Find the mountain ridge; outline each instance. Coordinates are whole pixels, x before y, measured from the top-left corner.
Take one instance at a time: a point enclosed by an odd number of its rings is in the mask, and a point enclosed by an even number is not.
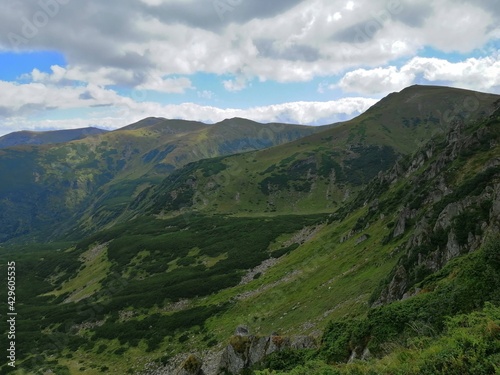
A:
[[[454,120],[460,118],[471,121],[493,111],[494,103],[500,99],[498,95],[477,93],[466,90],[441,87],[414,86],[397,93],[390,94],[361,115],[349,121],[337,124],[318,133],[281,145],[241,155],[233,155],[218,160],[220,172],[207,174],[204,170],[204,162],[200,162],[200,169],[193,165],[189,166],[189,172],[180,170],[157,186],[139,197],[157,213],[162,212],[162,205],[167,205],[163,211],[176,213],[180,208],[224,213],[247,212],[301,212],[330,209],[337,206],[353,192],[397,159],[398,155],[411,154],[433,136],[444,133],[454,126]],[[218,189],[217,179],[225,181],[225,190]],[[248,204],[234,198],[246,194]],[[250,179],[241,180],[242,173],[250,174]],[[171,195],[172,189],[177,189],[177,199]],[[142,202],[133,202],[134,207],[140,207]],[[415,106],[416,94],[421,100]]]
[[[26,130],[13,132],[0,137],[0,149],[10,147],[25,145],[47,145],[61,143],[65,143],[70,141],[82,139],[87,137],[106,133],[108,131],[95,127],[87,127],[85,128],[61,130],[41,131],[28,131]]]
[[[95,227],[108,224],[138,192],[150,185],[156,183],[176,169],[191,161],[266,147],[286,142],[322,130],[320,128],[283,124],[272,132],[261,132],[265,125],[247,120],[235,124],[231,119],[220,125],[214,126],[195,122],[149,118],[127,127],[87,138],[57,144],[34,146],[25,145],[20,148],[5,148],[0,151],[0,176],[2,180],[11,181],[0,188],[2,212],[0,219],[4,224],[0,232],[2,240],[28,235],[40,224],[61,221],[56,235],[61,235],[63,230],[72,230],[74,226]],[[12,205],[13,201],[19,203],[15,209]]]

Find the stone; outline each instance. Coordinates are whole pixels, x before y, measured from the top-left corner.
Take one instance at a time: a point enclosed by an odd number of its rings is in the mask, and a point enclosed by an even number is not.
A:
[[[369,238],[368,235],[365,234],[361,236],[356,240],[356,245],[357,245],[365,241]]]
[[[217,374],[227,372],[231,374],[238,374],[244,369],[248,368],[260,362],[267,356],[273,353],[288,349],[300,350],[304,349],[317,348],[317,344],[313,338],[309,336],[285,336],[277,335],[265,336],[241,335],[232,336],[228,345],[223,351],[220,358]],[[246,333],[241,331],[238,326],[237,333]]]
[[[247,336],[250,334],[249,331],[248,327],[243,325],[241,325],[237,327],[234,334],[236,336]]]
[[[202,370],[203,363],[201,359],[194,355],[190,355],[180,366],[176,372],[175,374],[178,375],[205,375],[203,371]]]
[[[450,260],[460,255],[460,246],[456,237],[455,231],[451,230],[448,236],[448,241],[446,245],[446,250],[444,256],[445,261],[446,263]]]

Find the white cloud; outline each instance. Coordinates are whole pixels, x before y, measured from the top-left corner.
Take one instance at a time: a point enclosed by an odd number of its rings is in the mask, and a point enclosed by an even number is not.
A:
[[[454,63],[446,60],[434,58],[424,58],[418,57],[413,59],[401,69],[418,74],[422,74],[425,79],[431,82],[436,81],[445,81],[457,86],[461,86],[473,89],[482,90],[489,90],[496,87],[500,87],[500,52],[495,55],[482,58],[470,58],[463,61]]]
[[[233,92],[240,91],[246,88],[248,83],[246,78],[244,77],[239,76],[232,80],[227,80],[223,81],[223,85],[226,90],[229,91]]]
[[[345,92],[355,92],[369,95],[394,91],[397,91],[411,84],[415,77],[414,75],[399,71],[396,67],[391,66],[386,68],[379,68],[368,70],[364,69],[360,69],[349,72],[340,80],[339,84],[331,86],[331,88],[339,87]]]
[[[66,86],[60,87],[50,84],[36,83],[21,84],[3,81],[0,81],[0,116],[5,118],[20,117],[39,114],[44,111],[62,109],[89,108],[107,106],[133,106],[134,102],[132,99],[118,95],[115,91],[92,84],[88,84],[85,86]]]
[[[284,82],[309,80],[318,76],[326,76],[352,69],[384,65],[397,58],[411,56],[425,45],[446,51],[471,51],[500,34],[499,21],[500,12],[486,0],[482,2],[445,0],[437,2],[400,1],[400,12],[391,12],[394,1],[378,0],[325,0],[254,2],[233,2],[232,10],[224,15],[224,21],[219,18],[210,1],[202,5],[195,0],[177,1],[143,0],[139,2],[111,0],[104,2],[91,0],[83,2],[70,1],[40,29],[19,48],[28,50],[45,49],[58,50],[65,54],[74,76],[101,85],[127,84],[138,85],[143,84],[129,73],[138,71],[160,77],[193,74],[200,72],[237,75],[243,72],[246,77]],[[40,8],[27,2],[13,10],[5,5],[0,14],[0,48],[8,49],[10,45],[6,37],[10,31],[22,34],[21,14],[31,19]],[[273,46],[284,48],[277,53],[265,55],[256,48],[256,40],[272,38]],[[371,31],[365,43],[356,43],[356,30],[364,30],[368,27]],[[304,46],[317,51],[306,59],[296,50]],[[170,81],[157,86],[170,90]],[[242,85],[228,83],[229,88],[239,89]],[[67,30],[80,30],[76,34]]]
[[[355,3],[352,1],[348,1],[345,6],[345,9],[350,11],[354,10],[355,7]]]
[[[41,83],[16,84],[0,81],[0,120],[0,135],[16,130],[29,129],[38,130],[72,128],[95,126],[114,129],[149,116],[197,120],[211,123],[234,117],[243,117],[262,122],[283,121],[304,124],[314,124],[331,122],[338,118],[344,119],[361,113],[374,104],[376,100],[356,97],[324,102],[294,102],[243,109],[233,108],[221,108],[190,103],[174,105],[163,105],[159,103],[146,101],[138,102],[128,97],[121,96],[114,91],[94,85],[58,87]],[[34,120],[38,114],[45,112],[49,109],[54,111],[70,109],[79,110],[87,114],[75,119],[53,120]],[[201,95],[211,95],[206,92]],[[95,108],[94,112],[88,108]]]
[[[208,99],[210,100],[211,99],[215,97],[215,93],[209,90],[204,90],[200,91],[197,91],[197,95],[199,98]]]
[[[149,76],[148,75],[148,79],[143,83],[135,87],[140,90],[151,90],[160,92],[171,93],[184,93],[186,90],[194,88],[193,87],[190,79],[184,77],[176,78],[165,78]]]
[[[483,45],[486,41],[492,37],[494,32],[499,29],[499,22],[494,17],[491,11],[480,7],[480,2],[454,1],[445,1],[441,2],[435,2],[436,5],[432,14],[422,28],[420,38],[422,42],[433,46],[437,49],[447,52],[468,52]]]
[[[458,62],[450,62],[444,59],[415,57],[399,68],[393,66],[371,69],[358,69],[345,74],[338,84],[331,85],[330,88],[340,88],[345,92],[365,94],[369,95],[376,94],[383,94],[393,91],[398,91],[416,82],[419,77],[423,78],[427,83],[437,82],[480,91],[500,91],[500,52],[491,56],[480,58],[471,58]]]

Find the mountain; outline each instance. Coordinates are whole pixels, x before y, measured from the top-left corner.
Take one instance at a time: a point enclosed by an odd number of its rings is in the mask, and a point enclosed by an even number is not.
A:
[[[385,98],[358,117],[321,132],[279,146],[210,161],[201,161],[178,170],[160,184],[140,194],[133,204],[132,215],[143,212],[170,214],[177,214],[180,209],[193,209],[198,211],[231,214],[240,214],[262,212],[299,213],[330,212],[349,199],[378,173],[390,167],[401,156],[411,154],[433,137],[446,132],[453,127],[457,120],[472,121],[491,112],[500,96],[444,87],[413,86]]]
[[[87,128],[66,130],[48,131],[39,132],[29,131],[21,131],[8,134],[4,136],[0,137],[0,149],[22,145],[39,145],[63,143],[105,133],[107,131],[93,127],[89,127]]]
[[[16,260],[17,343],[31,343],[18,354],[16,373],[50,372],[60,374],[98,373],[121,374],[295,374],[492,374],[498,369],[500,324],[500,97],[454,89],[417,86],[389,96],[360,117],[285,144],[232,156],[222,156],[185,163],[163,179],[140,191],[130,203],[126,203],[113,223],[85,234],[37,244],[5,244],[0,251],[0,272],[7,272],[7,262]],[[326,183],[323,172],[340,192],[340,198],[331,198],[314,190]],[[273,211],[265,198],[278,191],[284,196]],[[421,114],[442,112],[442,122],[424,120]],[[125,132],[142,132],[155,125],[152,121]],[[0,296],[0,309],[8,311],[6,289]],[[300,203],[304,191],[313,207]],[[260,198],[255,209],[245,200]],[[417,144],[411,140],[414,136],[422,137]],[[5,363],[0,371],[10,372]],[[310,179],[308,189],[301,188]]]
[[[175,170],[192,161],[277,145],[320,131],[325,128],[283,124],[262,124],[242,119],[231,119],[212,125],[189,121],[149,118],[121,129],[74,141],[50,145],[13,147],[0,150],[0,179],[4,182],[0,188],[0,242],[21,237],[52,238],[70,230],[87,231],[107,225],[115,219],[135,196],[146,187],[156,184]]]

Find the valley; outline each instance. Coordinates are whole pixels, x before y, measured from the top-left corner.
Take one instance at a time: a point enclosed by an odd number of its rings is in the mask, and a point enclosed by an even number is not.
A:
[[[351,121],[317,127],[282,124],[261,124],[237,118],[211,125],[195,122],[149,118],[124,128],[61,143],[21,144],[0,149],[0,247],[0,272],[5,273],[7,262],[15,260],[17,267],[17,319],[18,367],[14,370],[3,364],[0,373],[27,374],[162,374],[213,375],[236,373],[261,375],[302,374],[491,374],[500,370],[500,293],[500,96],[447,87],[415,85],[390,95]],[[0,291],[0,310],[6,311],[6,290]]]

